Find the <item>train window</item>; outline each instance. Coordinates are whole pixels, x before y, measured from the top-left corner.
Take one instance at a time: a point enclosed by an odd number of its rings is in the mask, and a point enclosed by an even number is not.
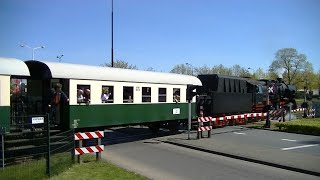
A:
[[[77,85],[77,103],[79,104],[83,103],[88,104],[91,102],[91,94],[90,85]]]
[[[18,79],[12,78],[11,81],[10,92],[11,110],[13,112],[11,112],[13,116],[22,116],[26,115],[27,109],[33,107],[31,103],[27,101],[27,80],[25,79]]]
[[[173,88],[173,102],[180,102],[180,89],[178,88]]]
[[[142,102],[151,102],[151,87],[142,87]]]
[[[133,103],[133,87],[124,86],[123,89],[123,103]]]
[[[263,89],[261,85],[258,85],[256,88],[256,93],[259,94],[263,94]]]
[[[113,94],[114,90],[113,86],[102,86],[102,88],[101,99],[102,103],[112,103],[114,102],[113,98]]]
[[[159,93],[158,101],[161,102],[166,102],[166,88],[159,88],[158,95]]]

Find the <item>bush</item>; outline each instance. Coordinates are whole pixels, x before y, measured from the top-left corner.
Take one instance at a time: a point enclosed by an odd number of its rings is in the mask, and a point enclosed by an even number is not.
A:
[[[309,120],[311,119],[301,120],[294,120],[289,122],[281,123],[276,123],[275,126],[279,128],[282,131],[293,133],[297,133],[313,135],[320,135],[320,120],[318,117],[317,119]]]

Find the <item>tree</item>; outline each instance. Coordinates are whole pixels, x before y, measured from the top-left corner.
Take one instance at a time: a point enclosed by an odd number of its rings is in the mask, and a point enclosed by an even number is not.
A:
[[[193,72],[193,67],[191,67],[185,64],[177,64],[179,65],[175,65],[174,68],[169,72],[179,74],[191,75],[195,74]]]
[[[316,76],[317,78],[317,85],[320,92],[320,68]]]
[[[118,60],[114,61],[114,66],[115,68],[130,69],[136,69],[136,70],[138,69],[136,65],[129,64],[128,62],[121,60]],[[111,67],[111,63],[104,63],[106,64],[102,64],[101,66],[106,67]]]
[[[269,67],[269,70],[270,74],[278,74],[278,76],[282,77],[283,75],[284,80],[289,84],[297,83],[296,79],[299,73],[300,73],[307,68],[305,67],[308,66],[307,57],[303,54],[299,54],[296,49],[292,48],[285,48],[278,50],[275,55],[275,58],[272,63]]]
[[[145,71],[149,71],[156,72],[156,70],[154,68],[150,67],[149,67],[145,69]]]
[[[212,72],[215,74],[227,75],[231,76],[232,74],[232,70],[230,68],[223,66],[225,65],[219,64],[221,65],[216,65],[212,68]]]
[[[254,78],[259,80],[260,79],[268,79],[269,77],[268,78],[268,73],[265,72],[262,68],[258,68],[254,73]]]
[[[196,73],[200,75],[201,74],[212,74],[213,73],[211,68],[206,65],[203,66],[198,68],[196,68]]]
[[[245,68],[240,66],[239,64],[235,64],[237,65],[234,65],[231,67],[231,71],[233,76],[244,77],[249,77],[251,76],[248,70],[248,69]]]

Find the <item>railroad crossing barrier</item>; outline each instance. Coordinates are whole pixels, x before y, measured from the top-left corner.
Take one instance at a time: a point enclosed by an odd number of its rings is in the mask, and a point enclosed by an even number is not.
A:
[[[104,136],[104,131],[94,131],[96,132],[92,132],[76,133],[74,135],[74,139],[77,141],[79,141],[79,147],[77,148],[75,148],[74,154],[78,156],[78,163],[80,163],[82,162],[81,157],[81,155],[89,153],[96,152],[96,161],[101,160],[101,152],[104,151],[104,145],[101,145],[101,138],[105,137]],[[97,139],[97,145],[95,146],[82,147],[83,140],[87,140],[90,139]]]
[[[252,113],[236,115],[232,115],[220,117],[215,117],[213,118],[209,116],[207,117],[203,117],[203,113],[201,111],[200,113],[200,117],[198,117],[198,123],[197,121],[198,126],[197,131],[197,139],[199,139],[204,136],[202,136],[202,132],[207,131],[208,131],[208,138],[212,137],[211,136],[211,131],[213,128],[213,126],[221,125],[222,124],[227,125],[226,122],[229,121],[236,121],[237,123],[244,122],[247,118],[251,117],[250,118],[260,117],[262,118],[267,117],[267,113]]]
[[[212,137],[211,136],[211,132],[212,128],[211,122],[213,121],[211,117],[198,117],[198,124],[197,139],[200,139],[202,136],[203,138],[203,136],[202,132],[204,131],[208,131],[208,138]],[[205,122],[207,125],[204,126]]]
[[[304,116],[308,118],[315,118],[316,116],[316,108],[311,109],[305,108],[300,108],[296,109],[290,111],[293,113],[298,112],[302,112],[302,111],[304,112]]]

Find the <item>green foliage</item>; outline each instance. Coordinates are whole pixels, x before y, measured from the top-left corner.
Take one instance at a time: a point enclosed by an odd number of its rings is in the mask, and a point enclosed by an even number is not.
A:
[[[107,162],[103,161],[97,162],[93,160],[89,160],[91,161],[84,161],[84,163],[75,165],[67,171],[57,176],[52,177],[51,179],[54,180],[67,180],[71,179],[84,180],[91,179],[100,180],[129,179],[135,179],[137,180],[148,179],[135,173],[124,170],[117,167]]]
[[[30,180],[38,180],[45,179],[47,178],[46,171],[46,163],[45,159],[41,159],[39,160],[31,160],[24,162],[20,164],[9,166],[7,168],[6,166],[4,171],[1,170],[0,173],[0,179],[3,180],[15,180],[19,179]]]
[[[293,120],[288,122],[276,123],[275,126],[279,128],[282,131],[294,133],[308,134],[313,135],[320,135],[320,118],[315,118],[313,119],[309,119]]]
[[[194,74],[193,70],[194,71],[193,67],[194,68],[192,65],[184,64],[177,64],[179,65],[175,65],[171,71],[169,72],[179,74],[192,75]]]
[[[302,73],[306,74],[306,72],[312,72],[312,64],[311,64],[307,61],[307,57],[303,54],[299,54],[296,49],[292,48],[285,48],[278,50],[275,55],[275,58],[269,68],[270,73],[277,74],[280,76],[283,76],[284,80],[289,84],[294,84],[295,86],[297,82],[302,80],[299,80],[298,76]]]
[[[71,167],[70,160],[71,158],[70,153],[63,153],[52,156],[53,165],[51,169],[52,173],[56,175],[49,179],[58,180],[63,180],[76,179],[82,180],[93,179],[97,180],[112,179],[138,179],[148,179],[135,173],[124,170],[113,165],[107,162],[103,161],[96,162],[95,156],[89,155],[82,155],[83,164],[75,164]],[[37,160],[32,160],[16,165],[6,167],[4,171],[0,170],[0,180],[15,180],[19,179],[28,180],[41,180],[48,179],[46,172],[46,162],[44,158]],[[68,161],[65,159],[68,158]]]

